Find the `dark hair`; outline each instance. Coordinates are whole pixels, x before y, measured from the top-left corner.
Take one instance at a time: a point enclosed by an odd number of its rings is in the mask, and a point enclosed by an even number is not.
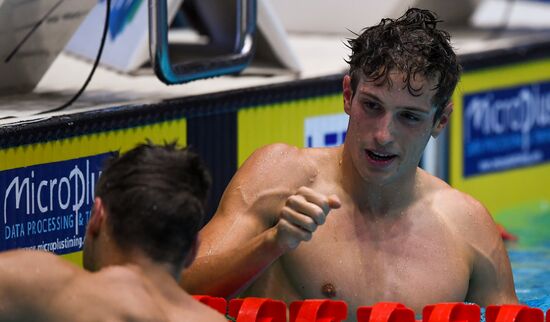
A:
[[[367,28],[356,38],[348,40],[348,47],[353,51],[346,62],[350,65],[349,73],[351,77],[351,88],[355,93],[360,77],[364,76],[366,80],[391,86],[391,80],[388,76],[393,69],[404,73],[404,81],[410,94],[418,97],[422,88],[413,88],[411,81],[418,74],[429,79],[437,79],[433,104],[438,108],[434,121],[438,119],[443,108],[449,101],[458,81],[461,69],[456,56],[450,44],[450,36],[448,32],[435,28],[440,21],[433,12],[415,8],[410,8],[404,15],[397,19],[382,19],[378,25]]]
[[[113,234],[114,241],[123,250],[139,249],[155,261],[169,263],[180,267],[202,223],[205,204],[211,179],[205,166],[196,154],[186,149],[179,149],[175,142],[160,147],[147,142],[138,146],[122,155],[109,160],[97,183],[95,195],[102,199],[109,214],[107,222]]]

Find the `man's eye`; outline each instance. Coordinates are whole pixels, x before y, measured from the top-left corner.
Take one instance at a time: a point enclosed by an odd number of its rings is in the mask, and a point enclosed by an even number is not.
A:
[[[367,109],[376,110],[380,109],[380,105],[378,103],[371,101],[366,101],[365,100],[364,105]]]
[[[420,121],[420,117],[412,113],[409,113],[405,112],[407,113],[402,113],[402,117],[410,121],[414,121],[415,122]]]

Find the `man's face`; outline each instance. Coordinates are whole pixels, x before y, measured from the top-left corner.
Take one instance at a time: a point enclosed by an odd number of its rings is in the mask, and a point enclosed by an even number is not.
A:
[[[344,106],[346,113],[350,116],[345,145],[351,154],[354,165],[363,179],[382,184],[394,182],[405,175],[415,173],[424,149],[431,135],[437,136],[445,126],[452,107],[447,105],[440,120],[434,124],[434,116],[437,108],[432,104],[434,93],[434,80],[428,80],[420,76],[411,81],[412,88],[422,88],[418,96],[412,96],[403,80],[404,76],[401,72],[391,72],[389,76],[391,80],[391,86],[360,80],[354,92],[350,85],[350,79],[348,75],[344,80]]]

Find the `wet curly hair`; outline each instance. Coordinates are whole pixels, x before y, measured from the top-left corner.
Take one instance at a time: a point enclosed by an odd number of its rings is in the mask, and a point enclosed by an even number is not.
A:
[[[361,78],[380,84],[392,85],[389,73],[395,70],[404,73],[404,82],[410,94],[416,96],[421,95],[422,88],[414,88],[411,83],[416,75],[420,75],[429,79],[436,79],[437,83],[433,89],[436,90],[432,103],[438,108],[433,122],[440,117],[443,109],[449,101],[455,88],[461,73],[461,68],[456,55],[450,43],[450,36],[448,32],[437,28],[437,24],[441,22],[432,11],[415,8],[410,8],[404,15],[396,19],[385,18],[377,25],[364,29],[360,35],[353,39],[348,39],[348,47],[353,51],[346,61],[349,65],[349,74],[351,78],[351,85],[354,93]]]

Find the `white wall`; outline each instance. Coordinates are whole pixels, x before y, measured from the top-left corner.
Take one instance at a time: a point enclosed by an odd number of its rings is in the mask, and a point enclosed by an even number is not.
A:
[[[359,33],[364,27],[377,24],[381,18],[388,17],[395,18],[401,15],[410,7],[419,7],[433,10],[444,20],[450,23],[457,24],[465,23],[480,0],[271,0],[272,4],[286,28],[290,32],[305,32],[345,34],[350,34],[346,29]]]

